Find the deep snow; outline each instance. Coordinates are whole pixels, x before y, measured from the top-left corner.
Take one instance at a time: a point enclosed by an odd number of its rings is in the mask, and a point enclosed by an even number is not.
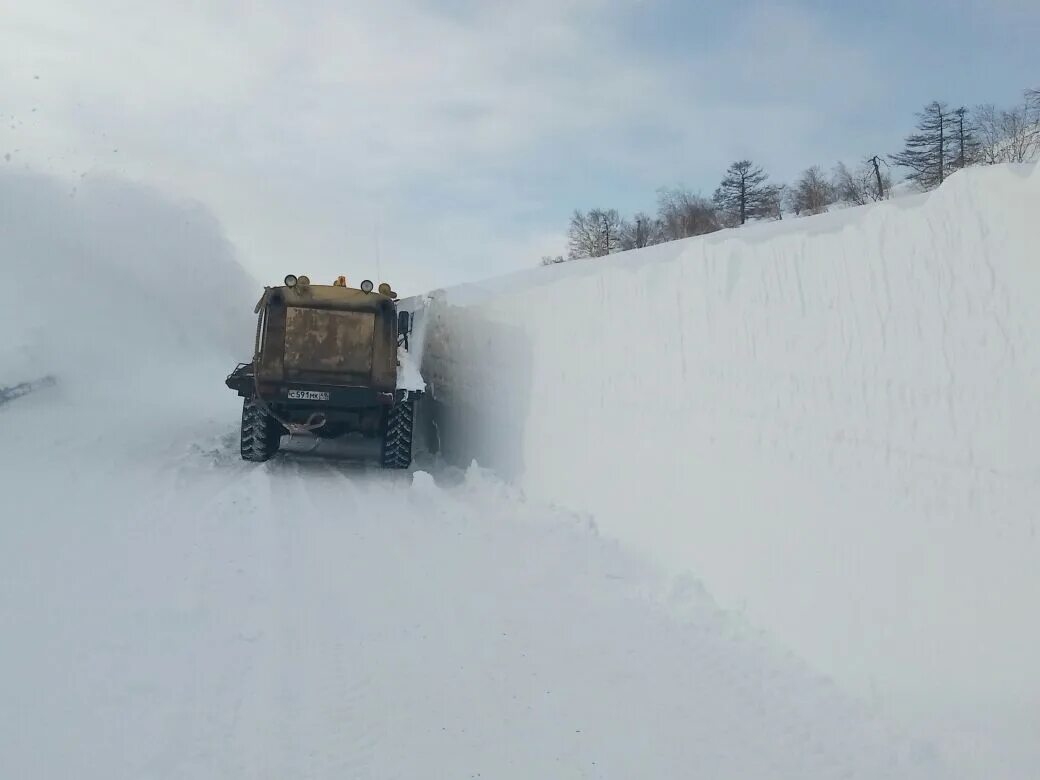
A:
[[[11,302],[5,313],[0,386],[52,373],[57,381],[0,407],[0,493],[5,497],[0,547],[0,778],[546,777],[939,778],[957,776],[928,743],[912,739],[731,612],[718,608],[696,578],[669,579],[597,531],[594,519],[533,500],[476,467],[461,471],[431,460],[412,476],[292,455],[260,466],[237,458],[237,400],[221,379],[252,345],[251,310],[259,289],[243,276],[215,225],[201,211],[113,181],[81,187],[74,199],[46,179],[0,177],[0,253]],[[647,508],[637,508],[630,523],[647,521]]]
[[[1040,265],[1040,170],[1001,166],[958,173],[934,193],[807,219],[757,226],[434,292],[421,314],[426,332],[423,371],[435,397],[429,429],[443,456],[460,464],[476,458],[534,497],[592,514],[604,531],[676,572],[694,570],[725,609],[735,610],[845,688],[929,738],[977,776],[1033,778],[1040,763],[1040,620],[1040,540],[1037,527],[1040,502]]]

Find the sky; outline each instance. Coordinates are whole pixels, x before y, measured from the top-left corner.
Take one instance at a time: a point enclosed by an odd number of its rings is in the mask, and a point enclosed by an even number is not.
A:
[[[274,283],[290,272],[329,281],[337,275],[388,280],[404,295],[535,266],[542,255],[564,253],[566,224],[575,207],[653,211],[658,187],[682,185],[710,196],[730,161],[750,157],[779,181],[792,180],[803,168],[897,151],[919,108],[934,98],[964,105],[1015,102],[1025,87],[1040,85],[1040,3],[1030,0],[699,2],[676,0],[379,0],[206,1],[0,0],[0,166],[45,172],[67,180],[71,198],[81,177],[121,177],[211,209],[248,270],[262,283]]]

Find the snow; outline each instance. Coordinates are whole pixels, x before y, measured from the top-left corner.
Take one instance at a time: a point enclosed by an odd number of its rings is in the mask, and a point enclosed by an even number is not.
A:
[[[1040,551],[1036,507],[1040,505],[1040,282],[1035,255],[1040,239],[1040,172],[1027,165],[960,171],[936,192],[809,218],[747,228],[434,292],[426,307],[423,373],[431,387],[431,446],[451,462],[489,466],[530,497],[590,514],[602,530],[674,573],[693,571],[718,600],[842,687],[920,736],[974,776],[1032,778],[1040,761],[1040,621]]]
[[[405,385],[421,359],[432,397],[424,410],[442,458],[426,457],[412,474],[388,474],[349,462],[291,456],[257,467],[236,457],[237,400],[221,381],[251,343],[256,292],[206,210],[118,180],[86,181],[74,195],[34,174],[0,174],[0,257],[9,289],[0,317],[0,389],[34,381],[34,391],[0,404],[0,490],[5,497],[0,549],[0,777],[144,777],[685,776],[693,766],[706,777],[1032,777],[1040,760],[1040,628],[1033,616],[1040,596],[1036,507],[1040,502],[1037,228],[1040,171],[1012,166],[959,173],[936,193],[775,225],[766,225],[442,291],[417,301],[413,350],[401,359]]]
[[[402,345],[398,350],[398,376],[397,385],[398,389],[412,391],[425,391],[426,385],[421,374],[418,362],[413,357]]]
[[[0,315],[0,387],[52,373],[84,383],[133,371],[133,363],[168,361],[170,357],[199,355],[203,360],[218,349],[222,357],[241,353],[241,345],[251,343],[255,322],[252,312],[260,287],[244,275],[213,217],[197,204],[173,203],[149,190],[124,181],[93,176],[80,182],[74,194],[59,182],[32,174],[5,171],[0,178],[0,259],[8,289]]]
[[[51,374],[57,380],[0,406],[0,492],[4,497],[0,557],[0,777],[62,778],[670,777],[937,778],[956,776],[942,757],[710,597],[710,585],[688,575],[674,580],[597,528],[600,518],[547,503],[468,461],[460,469],[429,457],[411,474],[386,472],[347,461],[288,455],[265,464],[244,464],[237,455],[239,401],[221,381],[252,343],[252,309],[259,287],[246,278],[216,226],[203,210],[115,180],[84,186],[73,199],[50,179],[0,174],[0,256],[9,288],[3,324],[0,387]],[[473,335],[501,340],[502,330]]]
[[[794,661],[769,652],[696,595],[667,592],[643,566],[573,516],[525,502],[496,479],[477,472],[407,477],[316,459],[283,459],[256,468],[239,462],[229,434],[212,434],[227,418],[199,419],[183,408],[177,440],[157,448],[152,437],[164,427],[137,418],[125,455],[82,437],[66,456],[61,491],[50,490],[56,440],[38,432],[41,417],[65,424],[80,414],[75,402],[40,394],[27,400],[12,432],[26,504],[18,504],[1,531],[3,661],[0,772],[4,777],[502,777],[674,777],[697,765],[710,776],[775,777],[946,777],[941,764]],[[5,450],[4,474],[15,467]]]

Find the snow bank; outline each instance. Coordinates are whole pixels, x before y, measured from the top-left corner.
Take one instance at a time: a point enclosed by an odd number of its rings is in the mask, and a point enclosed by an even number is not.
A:
[[[724,607],[740,611],[823,671],[884,709],[943,725],[952,751],[1010,776],[1040,761],[1032,734],[1040,733],[1040,621],[1040,540],[1036,531],[1040,497],[1040,290],[1040,171],[1001,166],[959,173],[933,194],[791,222],[751,227],[603,259],[578,262],[434,293],[423,317],[427,332],[423,369],[434,399],[427,409],[436,447],[458,463],[476,458],[536,496],[592,513],[600,527],[678,570],[693,569]]]
[[[0,387],[54,373],[65,383],[123,382],[143,371],[160,372],[174,382],[184,363],[219,362],[226,374],[252,341],[252,305],[258,288],[241,269],[213,217],[199,205],[174,202],[148,188],[112,178],[87,177],[74,187],[38,174],[0,172],[0,259],[6,294],[0,313]]]

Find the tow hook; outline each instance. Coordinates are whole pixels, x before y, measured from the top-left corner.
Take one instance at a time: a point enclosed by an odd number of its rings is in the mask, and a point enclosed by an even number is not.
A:
[[[312,434],[313,431],[324,426],[327,421],[326,414],[319,412],[315,412],[310,415],[305,423],[296,423],[288,422],[284,424],[290,435],[307,434]]]

